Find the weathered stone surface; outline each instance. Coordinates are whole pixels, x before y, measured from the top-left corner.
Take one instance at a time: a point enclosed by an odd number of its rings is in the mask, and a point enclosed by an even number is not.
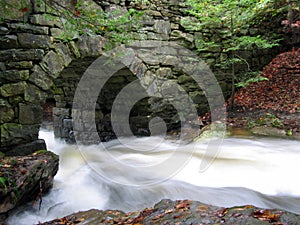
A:
[[[192,43],[194,40],[194,38],[192,34],[184,33],[181,31],[177,30],[173,30],[171,33],[171,37],[174,37],[170,39],[172,40],[173,38],[173,40],[176,39],[174,40],[179,39],[183,39],[187,41]]]
[[[6,63],[6,67],[10,69],[12,68],[13,69],[31,69],[33,66],[33,62],[31,61],[21,61],[19,62],[8,62]]]
[[[64,66],[68,66],[71,63],[72,59],[72,54],[70,50],[66,45],[62,43],[59,43],[55,45],[56,53],[57,51],[58,55],[62,57],[64,64]]]
[[[54,27],[56,24],[56,26],[60,26],[61,24],[59,20],[59,17],[54,16],[47,14],[35,14],[30,17],[30,22],[37,25],[47,26]]]
[[[6,35],[4,36],[0,36],[0,49],[7,49],[14,48],[18,48],[18,43],[17,36],[13,35]]]
[[[6,67],[4,62],[0,62],[0,70],[1,72],[6,71]]]
[[[62,29],[58,28],[50,28],[50,32],[52,36],[56,39],[60,39],[63,40],[64,32],[66,32]]]
[[[69,48],[71,52],[75,58],[80,58],[80,53],[78,48],[77,47],[77,46],[74,41],[70,41],[72,42],[67,43],[67,45]]]
[[[32,105],[34,104],[29,105],[20,103],[22,104],[19,104],[19,122],[22,124],[39,124],[42,122],[43,114],[42,107],[38,105]]]
[[[17,83],[11,83],[2,85],[0,88],[0,95],[5,96],[3,97],[7,97],[23,94],[27,86],[27,83],[25,81],[21,81]]]
[[[15,123],[5,123],[1,125],[0,124],[1,138],[1,148],[4,147],[10,146],[27,143],[31,141],[37,140],[39,128],[39,125],[23,125]]]
[[[29,79],[29,70],[7,70],[4,72],[0,72],[0,82],[11,81],[15,82],[20,81],[24,81]]]
[[[64,63],[63,58],[53,51],[49,51],[45,56],[40,64],[41,66],[44,70],[46,72],[53,78],[57,78],[59,74],[63,69],[64,67]]]
[[[43,91],[34,85],[33,84],[29,84],[25,90],[24,96],[24,100],[28,102],[33,103],[40,105],[43,104],[47,96],[47,93]]]
[[[9,20],[26,22],[30,13],[30,7],[31,3],[30,0],[18,1],[20,0],[2,0],[0,10],[0,17],[3,19]],[[23,9],[26,8],[28,9],[27,13],[26,11],[24,12],[21,10],[19,9]]]
[[[93,209],[86,211],[72,214],[61,219],[57,219],[40,224],[45,225],[58,225],[62,221],[66,221],[71,224],[83,225],[88,223],[89,225],[106,224],[145,224],[149,225],[162,224],[188,224],[192,225],[201,224],[240,224],[251,225],[284,224],[296,224],[300,223],[300,216],[286,211],[273,209],[264,209],[249,205],[228,208],[215,206],[202,203],[197,201],[185,200],[179,200],[173,201],[168,199],[164,199],[159,202],[153,207],[138,211],[126,213],[118,210],[105,210],[107,211]]]
[[[4,99],[0,99],[0,123],[4,123],[9,122],[14,118],[14,111],[11,105],[5,100]]]
[[[8,98],[9,103],[13,106],[15,107],[20,103],[24,101],[23,97],[21,96],[23,95],[19,95],[17,96],[12,96]]]
[[[27,156],[22,156],[6,157],[0,161],[11,166],[7,167],[1,167],[0,170],[6,180],[6,186],[0,185],[0,213],[5,213],[14,208],[18,206],[36,198],[40,193],[41,187],[43,193],[47,192],[52,186],[53,182],[53,176],[57,173],[58,169],[58,164],[59,160],[58,156],[51,152],[47,152],[34,154]],[[13,164],[10,162],[14,162]]]
[[[35,34],[43,34],[48,35],[49,31],[49,28],[45,26],[46,27],[41,26],[37,26],[25,23],[10,23],[9,26],[9,28],[18,32],[22,31],[23,32],[27,32]]]
[[[168,78],[172,77],[173,73],[171,68],[167,67],[162,67],[164,68],[159,68],[156,72],[155,74],[160,77]]]
[[[26,50],[14,49],[10,49],[8,50],[0,51],[0,61],[23,61],[27,60],[29,61],[40,60],[43,58],[44,52],[42,49],[32,49]]]
[[[27,33],[18,33],[17,36],[18,36],[18,40],[20,44],[21,47],[26,48],[50,48],[52,44],[53,39],[50,36],[46,35],[39,35]]]
[[[7,148],[2,149],[5,154],[5,156],[24,156],[29,155],[37,151],[47,149],[45,141],[43,139],[39,139],[25,144],[21,144],[16,146],[11,146]]]
[[[100,36],[95,36],[83,35],[81,36],[80,36],[78,41],[77,44],[78,49],[81,55],[81,57],[90,56],[100,56],[104,47],[104,38]]]
[[[274,127],[264,126],[258,126],[251,129],[251,132],[256,135],[266,136],[277,137],[286,137],[286,132],[285,130]]]
[[[142,51],[138,52],[138,57],[145,63],[151,65],[159,65],[161,63],[162,57],[161,55],[157,55],[152,53],[148,51]]]
[[[52,79],[48,76],[47,75],[40,67],[36,65],[33,69],[34,72],[30,75],[30,79],[29,80],[39,87],[43,89],[44,90],[49,90],[53,83]]]
[[[161,20],[156,20],[154,24],[154,31],[158,33],[165,34],[169,34],[171,31],[171,25],[169,21]]]

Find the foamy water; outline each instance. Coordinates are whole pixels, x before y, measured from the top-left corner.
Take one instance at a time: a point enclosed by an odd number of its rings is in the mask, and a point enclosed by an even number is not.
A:
[[[218,156],[204,173],[199,170],[207,144],[199,142],[195,145],[179,145],[175,142],[170,140],[163,140],[158,137],[152,137],[134,139],[128,138],[122,140],[123,145],[116,141],[109,142],[104,145],[96,145],[81,147],[74,145],[67,145],[63,141],[54,139],[52,131],[40,130],[40,137],[46,140],[48,149],[60,155],[60,167],[54,181],[54,186],[50,193],[43,197],[42,208],[38,211],[38,204],[33,207],[31,203],[17,210],[10,216],[8,223],[12,225],[35,224],[41,221],[45,221],[64,216],[80,210],[87,210],[92,208],[105,209],[120,209],[125,211],[141,209],[145,207],[151,207],[155,203],[163,198],[180,199],[186,198],[220,206],[230,206],[248,204],[253,204],[260,207],[283,209],[300,214],[300,181],[297,176],[300,169],[300,142],[296,141],[276,139],[253,139],[231,138],[224,139]],[[169,159],[174,152],[179,150],[178,161],[182,157],[186,159],[183,165],[178,165],[179,170],[172,171],[158,165]],[[191,151],[193,157],[188,157]]]

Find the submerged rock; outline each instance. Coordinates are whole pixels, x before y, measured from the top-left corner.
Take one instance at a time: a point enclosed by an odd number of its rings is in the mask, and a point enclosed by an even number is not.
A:
[[[41,194],[48,191],[52,187],[54,175],[57,173],[59,160],[57,155],[49,151],[40,151],[27,156],[22,156],[2,157],[0,165],[0,218],[10,210],[20,205],[32,200],[36,200],[38,203],[41,199]]]
[[[100,210],[92,209],[88,211],[75,213],[60,219],[57,219],[40,224],[47,225],[54,225],[63,224],[67,225],[76,224],[80,225],[87,224],[91,225],[102,224],[118,224],[122,225],[129,224],[145,224],[149,225],[154,224],[171,224],[182,225],[187,224],[191,225],[196,224],[242,224],[246,225],[281,224],[300,224],[300,216],[289,212],[273,209],[264,209],[249,205],[227,208],[208,205],[197,201],[185,200],[181,200],[173,201],[168,199],[164,199],[158,203],[152,208],[147,208],[141,211],[125,213],[118,210],[108,210],[104,211]]]

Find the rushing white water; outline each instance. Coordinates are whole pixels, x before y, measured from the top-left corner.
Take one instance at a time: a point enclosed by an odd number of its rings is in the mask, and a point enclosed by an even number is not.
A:
[[[162,171],[152,171],[146,174],[141,173],[140,166],[146,163],[155,163],[165,159],[167,153],[177,146],[174,142],[165,140],[158,150],[150,156],[142,151],[157,142],[160,138],[154,137],[137,139],[133,144],[141,148],[140,152],[132,152],[113,141],[108,144],[114,157],[127,162],[133,165],[130,170],[119,169],[118,164],[112,161],[95,145],[85,147],[84,158],[76,145],[67,145],[62,141],[54,139],[52,131],[40,130],[40,137],[46,140],[48,149],[60,155],[60,167],[54,181],[54,186],[50,193],[43,197],[42,208],[38,211],[38,205],[29,204],[13,212],[8,221],[8,225],[36,224],[40,221],[45,221],[60,217],[81,210],[87,210],[92,208],[103,209],[118,209],[126,211],[140,209],[151,206],[163,198],[178,199],[186,198],[220,206],[229,206],[251,204],[261,207],[283,209],[300,214],[300,181],[298,174],[300,170],[300,142],[296,141],[276,139],[256,139],[228,138],[223,141],[220,153],[211,166],[204,172],[199,172],[199,166],[203,157],[203,150],[206,144],[198,143],[197,148],[192,157],[188,162],[179,172],[169,179],[154,185],[142,186],[128,186],[109,181],[110,177],[124,179],[126,183],[150,176],[162,173]],[[103,167],[106,174],[100,176],[98,172]],[[128,143],[131,139],[125,139]],[[183,148],[189,148],[188,144]]]

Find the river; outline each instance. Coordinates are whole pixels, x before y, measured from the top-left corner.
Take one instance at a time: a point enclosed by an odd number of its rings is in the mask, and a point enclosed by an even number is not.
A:
[[[12,213],[7,221],[9,225],[35,224],[64,216],[80,210],[87,210],[92,208],[103,209],[118,209],[126,211],[141,209],[151,206],[163,198],[178,199],[190,199],[200,201],[204,203],[222,206],[230,206],[252,204],[259,207],[272,208],[277,208],[300,214],[300,181],[299,177],[300,165],[300,142],[291,140],[246,137],[230,137],[223,140],[218,156],[204,172],[199,170],[206,146],[202,141],[193,146],[192,157],[186,157],[186,162],[175,171],[167,174],[158,167],[153,166],[151,171],[143,169],[149,164],[154,166],[167,159],[170,152],[179,146],[173,141],[164,139],[158,150],[150,151],[149,147],[163,140],[159,137],[149,137],[134,139],[124,138],[122,145],[117,141],[112,141],[106,144],[105,148],[111,151],[107,154],[100,145],[85,146],[67,145],[63,141],[54,139],[53,132],[46,130],[40,130],[40,137],[46,140],[48,149],[60,155],[60,165],[58,173],[55,177],[53,187],[49,193],[43,197],[41,209],[31,203],[19,208]],[[128,148],[124,147],[124,143],[131,143],[134,147],[138,146],[140,151],[132,151]],[[180,146],[186,149],[191,147],[191,145]],[[155,182],[148,182],[154,177]],[[119,166],[125,163],[127,167]]]

